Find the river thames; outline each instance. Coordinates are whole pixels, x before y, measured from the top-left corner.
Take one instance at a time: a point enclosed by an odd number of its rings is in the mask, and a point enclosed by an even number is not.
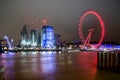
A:
[[[106,70],[98,69],[97,66],[97,52],[68,52],[70,53],[64,52],[52,52],[49,51],[45,52],[15,52],[17,53],[11,52],[3,54],[0,54],[0,65],[4,65],[5,67],[5,76],[6,80],[120,80],[120,73],[111,72]]]

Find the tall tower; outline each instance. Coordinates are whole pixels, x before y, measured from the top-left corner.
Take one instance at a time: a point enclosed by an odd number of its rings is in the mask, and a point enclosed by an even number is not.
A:
[[[27,46],[28,38],[27,25],[23,25],[23,28],[21,32],[21,39],[20,46],[22,47],[26,47]]]
[[[55,35],[54,32],[54,28],[51,26],[49,26],[47,25],[45,20],[43,20],[43,24],[45,25],[42,26],[41,37],[41,47],[44,48],[49,48],[50,49],[55,47],[55,41],[54,38],[55,40],[54,35]]]
[[[31,35],[30,42],[32,47],[36,47],[37,45],[37,37],[36,32],[38,32],[34,29],[31,29]]]

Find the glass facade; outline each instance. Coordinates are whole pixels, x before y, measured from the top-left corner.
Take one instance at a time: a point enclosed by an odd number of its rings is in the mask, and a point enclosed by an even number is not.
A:
[[[55,46],[54,33],[54,28],[51,26],[44,26],[42,27],[41,36],[41,47],[44,48],[54,48]]]
[[[28,30],[27,28],[29,27],[27,25],[23,25],[23,28],[21,32],[20,45],[22,48],[26,48],[27,46],[27,48],[34,47],[39,47],[48,49],[52,49],[56,47],[56,45],[55,40],[56,42],[55,38],[54,29],[52,26],[44,25],[41,30],[40,33],[39,31],[37,35],[37,30],[33,29]]]
[[[38,46],[37,45],[37,38],[36,31],[37,30],[33,29],[31,31],[31,38],[30,42],[32,47]]]
[[[28,34],[27,29],[27,25],[23,25],[23,28],[21,32],[21,45],[20,43],[21,47],[26,47],[28,42]]]

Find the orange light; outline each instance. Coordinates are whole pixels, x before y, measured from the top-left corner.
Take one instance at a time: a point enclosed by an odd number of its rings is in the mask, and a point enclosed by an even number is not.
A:
[[[43,25],[47,25],[47,21],[44,19],[43,21]]]

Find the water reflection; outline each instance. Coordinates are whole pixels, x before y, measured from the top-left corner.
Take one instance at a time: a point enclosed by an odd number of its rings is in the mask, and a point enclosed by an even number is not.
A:
[[[53,62],[55,62],[55,58],[51,57],[47,57],[45,58],[41,58],[40,60],[42,65],[41,66],[42,73],[50,73],[55,72],[56,66],[57,65]]]
[[[7,79],[5,80],[102,80],[109,80],[111,77],[112,79],[117,77],[118,79],[119,80],[120,78],[120,76],[117,74],[112,73],[104,71],[98,70],[97,67],[97,60],[96,53],[90,52],[71,53],[57,52],[53,51],[55,52],[47,51],[48,52],[43,51],[41,52],[23,52],[11,53],[7,53],[0,55],[0,64],[5,66],[6,70],[6,72],[5,74]],[[106,76],[108,75],[113,75],[111,76]],[[102,79],[101,77],[102,75]]]
[[[6,76],[8,80],[11,80],[9,79],[14,80],[15,80],[15,76],[14,67],[14,63],[15,61],[10,58],[13,58],[15,54],[16,53],[11,52],[7,52],[5,53],[0,55],[0,65],[4,65],[5,69],[5,78]],[[12,76],[12,77],[11,78],[11,76]]]
[[[7,52],[3,54],[1,54],[1,58],[7,58],[5,57],[9,58],[13,58],[15,54],[14,52]]]

